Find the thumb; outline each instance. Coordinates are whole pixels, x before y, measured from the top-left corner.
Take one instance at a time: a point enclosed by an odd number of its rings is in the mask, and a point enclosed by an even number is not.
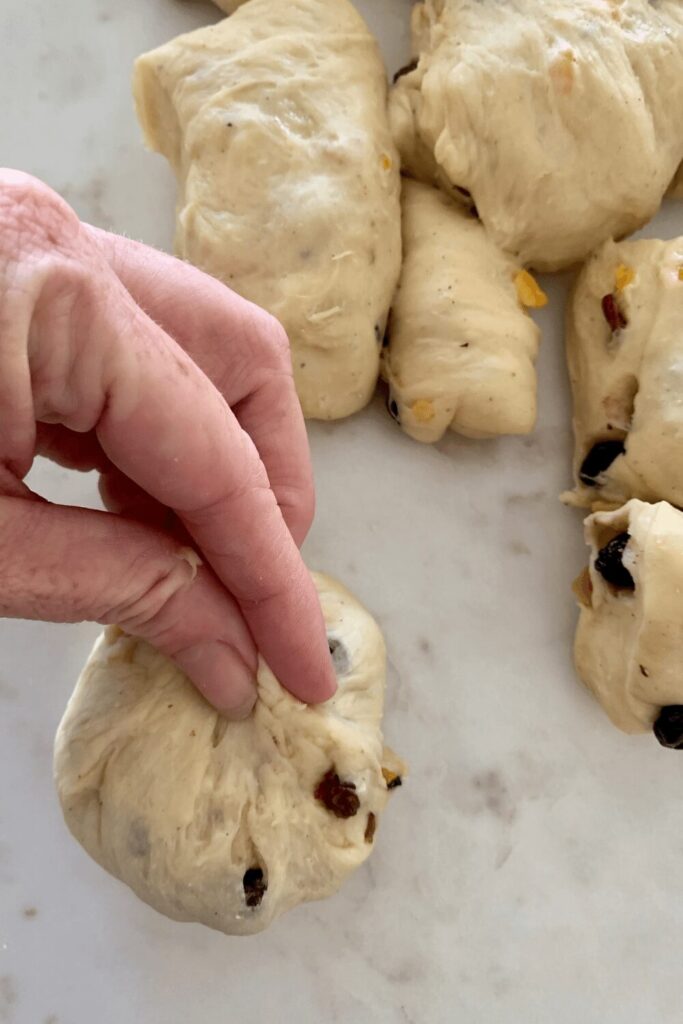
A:
[[[62,506],[28,498],[0,496],[0,616],[63,622],[92,620],[103,624],[116,623],[127,632],[145,639],[177,662],[210,703],[229,717],[245,717],[255,703],[256,648],[236,602],[194,552],[148,526],[109,513]]]

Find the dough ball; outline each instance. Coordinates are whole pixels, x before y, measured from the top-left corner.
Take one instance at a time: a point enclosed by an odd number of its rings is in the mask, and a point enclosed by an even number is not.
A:
[[[382,636],[374,620],[342,586],[325,576],[315,575],[339,681],[338,694],[323,705],[306,707],[281,687],[264,664],[258,672],[258,703],[248,721],[228,723],[206,703],[178,668],[151,647],[110,627],[99,639],[72,696],[57,735],[55,757],[57,787],[67,825],[89,854],[151,906],[174,920],[199,922],[232,935],[259,932],[295,904],[332,895],[371,852],[376,825],[403,767],[383,745],[381,729],[385,678],[385,652]]]
[[[580,260],[608,237],[620,237],[635,230],[653,216],[683,156],[683,4],[678,0],[514,0],[424,0],[412,9],[413,51],[420,59],[415,69],[399,77],[391,97],[391,120],[405,170],[416,177],[437,182],[451,193],[456,185],[471,192],[482,220],[495,242],[522,262],[543,270],[555,270]]]
[[[390,386],[389,408],[408,434],[421,441],[438,441],[449,427],[468,436],[479,437],[530,432],[534,424],[536,412],[536,382],[534,365],[540,331],[522,308],[520,297],[533,306],[543,304],[545,297],[531,277],[491,241],[481,223],[463,206],[452,202],[435,188],[405,178],[402,197],[404,265],[391,313],[383,372]]]
[[[567,322],[567,353],[574,403],[575,473],[576,489],[567,500],[584,507],[616,507],[632,496],[652,501],[664,499],[678,506],[683,505],[683,281],[683,237],[669,241],[645,240],[606,243],[591,257],[579,276],[569,304]]]
[[[176,240],[177,253],[277,316],[289,334],[296,387],[306,416],[327,419],[346,416],[362,408],[373,394],[378,374],[381,339],[400,268],[399,161],[388,126],[386,76],[378,46],[360,16],[346,0],[250,0],[228,19],[178,38],[137,60],[134,82],[137,110],[148,146],[165,155],[176,171],[179,187]]]
[[[578,674],[618,728],[633,734],[654,728],[659,739],[667,746],[683,745],[683,676],[680,669],[683,658],[683,513],[667,503],[648,504],[634,499],[616,511],[592,513],[585,521],[585,538],[591,549],[590,566],[575,584],[581,607],[575,643],[575,658]]]

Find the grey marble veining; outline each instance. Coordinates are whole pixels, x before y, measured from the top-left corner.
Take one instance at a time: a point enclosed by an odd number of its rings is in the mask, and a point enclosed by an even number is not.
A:
[[[421,447],[403,436],[377,402],[349,422],[310,428],[319,495],[318,517],[307,547],[308,562],[340,576],[379,617],[391,653],[386,737],[411,762],[411,775],[382,822],[375,855],[336,898],[293,911],[264,936],[236,940],[162,919],[88,860],[63,827],[51,779],[51,745],[56,724],[97,628],[0,622],[0,1016],[1,1024],[259,1024],[270,1021],[316,1024],[679,1024],[680,1010],[681,759],[647,738],[630,739],[616,732],[574,678],[569,655],[575,615],[569,584],[584,560],[579,516],[556,501],[569,479],[569,408],[559,326],[567,278],[550,281],[551,306],[543,312],[539,426],[531,438],[472,443],[452,436],[435,448]],[[167,248],[171,238],[174,185],[164,162],[142,150],[129,96],[130,65],[136,53],[217,16],[210,7],[167,0],[3,1],[0,10],[0,160],[43,176],[89,220]],[[391,71],[406,59],[408,0],[365,0],[360,5],[380,35]],[[97,504],[94,482],[40,462],[30,476],[33,487],[55,500]],[[683,206],[666,209],[647,233],[683,231]]]

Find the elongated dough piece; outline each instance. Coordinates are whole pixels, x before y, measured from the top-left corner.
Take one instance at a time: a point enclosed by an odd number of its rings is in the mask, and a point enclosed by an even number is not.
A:
[[[400,269],[400,219],[398,158],[387,126],[385,73],[378,47],[360,16],[346,0],[250,0],[227,20],[181,37],[138,59],[133,88],[147,144],[167,157],[177,173],[179,185],[176,250],[182,256],[277,316],[290,336],[295,383],[306,416],[327,419],[347,416],[365,405],[374,391],[385,320]]]
[[[596,513],[585,519],[585,538],[591,549],[590,566],[576,586],[580,601],[580,614],[575,643],[575,657],[578,673],[617,727],[629,733],[645,732],[654,726],[657,737],[665,746],[683,746],[683,561],[683,514],[664,501],[653,505],[633,499],[617,511]]]
[[[390,409],[408,435],[427,443],[439,440],[448,428],[471,437],[526,433],[533,429],[536,413],[536,379],[534,365],[539,339],[539,329],[521,307],[515,281],[528,288],[527,302],[540,305],[546,299],[532,278],[490,240],[480,222],[436,189],[405,178],[402,199],[404,264],[390,319],[387,348],[384,354],[384,373],[390,387]]]
[[[482,220],[494,240],[523,263],[544,270],[557,270],[582,259],[607,238],[627,235],[653,216],[683,156],[683,4],[678,0],[528,0],[424,0],[412,9],[413,48],[420,61],[415,69],[399,77],[391,99],[391,119],[405,171],[425,180],[435,180],[451,191],[457,185],[471,192]]]
[[[266,928],[275,918],[298,903],[331,895],[371,852],[375,830],[391,789],[400,782],[401,762],[383,746],[381,727],[385,679],[385,650],[379,627],[347,590],[326,576],[315,576],[339,682],[337,694],[322,706],[305,706],[283,689],[263,664],[258,673],[258,704],[247,721],[230,723],[220,717],[173,664],[149,646],[110,627],[99,640],[71,698],[57,736],[55,752],[56,779],[63,812],[70,830],[95,860],[160,912],[178,921],[196,921],[230,934],[250,934]]]
[[[586,507],[616,507],[632,496],[652,501],[663,499],[683,507],[683,256],[683,237],[669,241],[643,240],[604,244],[588,261],[578,278],[567,310],[567,355],[574,402],[575,455],[574,459],[575,491],[567,497],[570,503]]]

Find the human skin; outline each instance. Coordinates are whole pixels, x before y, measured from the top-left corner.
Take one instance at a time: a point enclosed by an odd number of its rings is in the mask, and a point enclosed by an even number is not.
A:
[[[213,705],[231,717],[243,717],[253,707],[258,651],[284,686],[302,701],[327,700],[336,687],[317,592],[298,551],[312,521],[314,493],[305,427],[292,381],[287,337],[277,321],[215,280],[165,254],[82,223],[64,201],[41,182],[16,170],[0,170],[0,615],[65,622],[88,620],[117,624],[172,657]],[[100,490],[108,513],[48,503],[22,482],[38,453],[72,469],[100,471]]]

